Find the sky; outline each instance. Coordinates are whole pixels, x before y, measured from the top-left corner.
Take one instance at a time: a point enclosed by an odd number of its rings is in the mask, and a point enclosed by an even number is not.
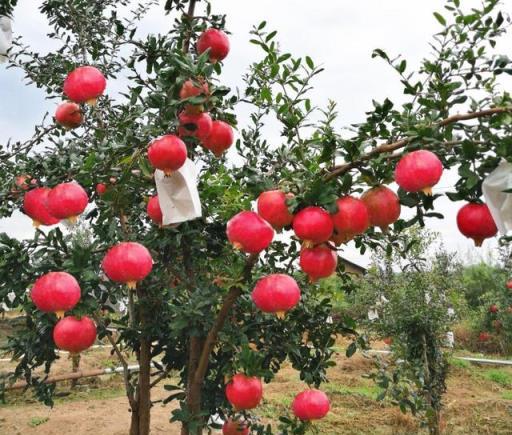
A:
[[[418,65],[422,58],[428,54],[431,36],[441,29],[432,12],[442,10],[443,0],[416,1],[406,0],[361,0],[357,2],[340,1],[282,0],[237,1],[233,0],[214,0],[213,13],[227,13],[227,27],[230,32],[231,51],[224,64],[222,83],[235,89],[242,86],[242,76],[251,62],[262,53],[248,41],[250,28],[266,19],[268,28],[278,30],[277,38],[282,49],[297,56],[309,55],[326,70],[316,78],[312,99],[319,106],[325,106],[330,98],[337,102],[340,115],[338,122],[340,127],[364,120],[364,112],[372,108],[372,99],[381,101],[388,97],[398,104],[404,101],[401,85],[395,73],[380,60],[370,58],[374,48],[382,48],[392,55],[403,55],[411,66]],[[25,87],[20,72],[0,66],[0,144],[11,138],[18,140],[29,139],[33,126],[41,120],[46,111],[54,112],[56,103],[45,100],[42,92],[34,87]],[[462,260],[474,262],[492,255],[497,245],[497,240],[486,241],[483,249],[475,250],[471,242],[458,232],[455,221],[456,210],[463,204],[455,204],[444,198],[437,201],[436,209],[445,215],[445,220],[428,220],[428,227],[441,234],[440,239],[448,250],[460,252]],[[20,0],[15,11],[14,33],[23,36],[25,42],[37,50],[48,51],[53,47],[46,37],[48,24],[38,10],[41,0]],[[18,212],[12,218],[0,220],[0,230],[16,237],[30,237],[33,233],[30,220]],[[141,24],[142,33],[165,32],[172,19],[155,9]],[[446,172],[434,192],[449,192],[457,176]],[[344,254],[350,260],[363,265],[368,264],[368,257],[361,257],[350,245]],[[512,34],[508,34],[499,48],[503,52],[512,53]],[[238,114],[240,126],[246,124],[247,112],[242,108]],[[269,128],[268,134],[271,140],[279,140],[278,131]],[[109,84],[109,89],[118,91],[122,89],[122,83]],[[464,0],[464,5],[477,4],[472,0]]]

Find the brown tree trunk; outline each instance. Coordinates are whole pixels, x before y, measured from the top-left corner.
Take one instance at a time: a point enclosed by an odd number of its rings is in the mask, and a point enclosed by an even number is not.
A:
[[[189,348],[189,353],[188,370],[187,383],[186,400],[189,411],[199,419],[199,415],[201,411],[201,389],[202,385],[194,383],[194,379],[203,345],[203,340],[198,337],[191,337]],[[183,423],[181,430],[181,435],[202,435],[202,429],[198,429],[194,432],[191,432],[187,426]],[[202,423],[199,420],[198,423]]]
[[[78,353],[79,354],[70,353],[70,357],[72,361],[72,372],[74,373],[78,372],[80,363],[80,354]],[[78,383],[78,379],[72,379],[71,384],[71,388],[75,388]]]
[[[143,337],[140,344],[140,353],[139,362],[140,366],[137,395],[139,435],[149,435],[150,431],[150,414],[151,406],[150,383],[151,355],[151,342]]]

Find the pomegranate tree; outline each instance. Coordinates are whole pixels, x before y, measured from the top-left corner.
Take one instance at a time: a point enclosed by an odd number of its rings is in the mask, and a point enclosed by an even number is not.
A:
[[[86,103],[94,106],[97,100],[104,92],[107,84],[105,76],[96,68],[92,66],[82,66],[69,73],[64,82],[63,87],[64,94],[72,101],[78,103]]]
[[[138,282],[143,280],[151,271],[153,267],[153,260],[149,251],[141,244],[134,242],[122,242],[109,249],[102,262],[102,267],[107,276],[113,281],[125,284],[131,289],[136,288]]]
[[[293,220],[293,215],[289,210],[286,201],[294,195],[290,194],[286,194],[280,190],[270,190],[260,194],[257,201],[257,206],[258,214],[277,230],[279,230],[290,225]]]
[[[235,410],[249,410],[257,407],[260,403],[263,396],[263,387],[260,379],[256,377],[250,377],[240,373],[234,375],[227,385],[225,391],[227,398]]]
[[[185,143],[178,137],[174,135],[165,135],[154,140],[149,144],[147,153],[149,161],[154,168],[161,170],[167,175],[169,175],[183,166],[187,158],[187,149]]]
[[[328,397],[324,392],[314,389],[309,389],[297,395],[293,401],[292,408],[294,415],[301,420],[306,421],[316,420],[324,418],[330,410],[330,403]]]
[[[87,206],[89,199],[86,191],[76,182],[69,182],[67,183],[62,183],[54,187],[48,194],[48,208],[52,215],[60,219],[65,219],[75,223],[80,213],[81,215]]]
[[[485,239],[494,237],[498,232],[496,225],[487,205],[486,204],[472,203],[468,203],[460,209],[457,215],[457,226],[462,234],[467,237],[473,239],[476,247],[480,247]]]
[[[71,102],[64,102],[59,105],[56,111],[55,115],[55,119],[57,123],[68,129],[73,129],[78,127],[82,124],[83,120],[83,115],[79,105],[75,103]]]
[[[89,317],[85,316],[78,318],[74,316],[67,316],[57,322],[53,330],[53,337],[55,344],[58,348],[75,354],[84,351],[93,345],[96,339],[96,325]]]
[[[280,318],[284,318],[285,313],[294,307],[300,301],[300,289],[296,281],[288,275],[282,274],[272,274],[258,280],[252,292],[252,299],[257,307],[264,312],[270,313],[274,313]]]
[[[328,277],[335,273],[337,265],[337,252],[326,245],[319,245],[311,248],[304,248],[301,250],[299,263],[301,268],[308,276],[311,282],[315,282],[319,279]]]
[[[389,225],[390,225],[397,221],[400,216],[401,208],[398,196],[390,189],[385,186],[377,186],[365,192],[361,198],[367,207],[369,215],[370,225],[380,227],[383,232],[387,232]]]
[[[229,241],[234,248],[250,254],[256,254],[266,249],[272,241],[274,236],[274,231],[268,222],[264,220],[257,214],[251,211],[242,211],[228,221],[226,229],[226,233]]]
[[[49,272],[36,280],[31,290],[30,294],[31,298],[38,310],[45,312],[52,312],[56,313],[57,317],[63,317],[65,312],[73,309],[80,299],[81,295],[81,290],[78,282],[73,276],[65,272]]]
[[[438,183],[441,177],[443,170],[442,163],[436,155],[430,151],[426,150],[418,150],[405,155],[398,163],[395,170],[395,180],[400,187],[406,191],[411,192],[417,192],[421,191],[428,195],[432,195],[432,187]]]

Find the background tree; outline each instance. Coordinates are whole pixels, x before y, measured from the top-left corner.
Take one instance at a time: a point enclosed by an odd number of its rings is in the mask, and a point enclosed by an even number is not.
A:
[[[295,236],[275,242],[260,256],[236,253],[226,241],[225,222],[241,210],[248,210],[261,192],[277,187],[295,196],[287,202],[292,214],[314,204],[336,212],[336,198],[392,181],[394,162],[405,152],[421,148],[434,150],[446,168],[458,168],[460,177],[449,199],[479,200],[482,180],[504,158],[512,161],[510,95],[500,90],[497,75],[512,72],[509,59],[494,52],[495,40],[504,35],[510,22],[495,0],[485,0],[480,9],[462,10],[459,0],[448,0],[445,8],[451,19],[435,14],[442,27],[433,42],[433,56],[424,60],[417,72],[409,72],[405,59],[389,57],[382,49],[374,52],[396,70],[410,100],[399,108],[388,99],[375,105],[360,124],[340,132],[335,131],[336,107],[332,101],[325,110],[317,108],[308,96],[313,80],[322,70],[310,57],[296,57],[278,47],[275,31],[268,31],[265,22],[254,28],[252,43],[262,48],[262,58],[254,62],[245,76],[245,88],[238,96],[220,84],[221,62],[210,63],[208,53],[200,55],[195,48],[198,35],[208,27],[225,28],[226,17],[213,14],[209,2],[190,0],[166,1],[164,8],[173,24],[167,32],[140,37],[136,27],[150,7],[160,7],[156,1],[123,1],[45,0],[40,8],[54,29],[48,37],[60,44],[57,50],[41,56],[17,39],[10,55],[10,67],[22,69],[28,82],[44,90],[48,98],[61,100],[64,77],[77,66],[91,64],[99,68],[110,81],[126,79],[125,92],[115,97],[107,92],[93,108],[82,107],[86,120],[78,130],[65,131],[46,114],[29,141],[4,144],[0,156],[0,216],[5,217],[21,207],[22,196],[15,177],[28,173],[40,185],[52,186],[73,179],[86,188],[94,203],[79,223],[91,231],[91,241],[76,247],[61,226],[48,231],[36,230],[33,239],[17,241],[2,233],[0,240],[0,298],[10,306],[22,306],[27,314],[27,330],[10,340],[7,350],[20,360],[13,378],[24,377],[41,399],[50,404],[53,387],[32,374],[41,365],[47,374],[56,358],[51,332],[56,318],[36,311],[25,292],[40,274],[63,269],[74,275],[82,286],[82,298],[73,315],[93,314],[98,325],[100,338],[108,338],[125,369],[125,384],[132,415],[131,435],[149,433],[151,399],[150,389],[174,371],[179,374],[178,384],[166,386],[172,392],[166,401],[179,400],[180,406],[171,419],[182,422],[184,433],[201,433],[211,415],[229,410],[224,394],[225,377],[241,371],[269,381],[287,359],[307,384],[319,386],[331,362],[335,334],[355,334],[353,321],[343,318],[327,324],[332,306],[294,265],[300,253],[300,242]],[[240,164],[213,156],[194,139],[186,138],[188,153],[200,169],[199,184],[203,217],[174,227],[160,228],[149,223],[145,211],[147,198],[155,192],[152,170],[145,153],[150,140],[178,129],[178,116],[186,104],[203,105],[213,118],[236,125],[235,109],[239,103],[251,106],[250,125],[240,127],[236,146]],[[107,249],[119,241],[140,241],[152,252],[154,270],[134,292],[104,279],[99,266]],[[301,302],[283,321],[262,313],[251,303],[249,291],[259,277],[278,271],[295,275],[303,291]],[[416,211],[412,220],[399,219],[386,234],[373,227],[354,241],[361,252],[379,247],[390,253],[402,247],[396,235],[409,226],[442,216],[432,210],[439,195],[399,192],[401,204]],[[178,97],[184,81],[207,80],[210,94],[184,101]],[[263,137],[262,126],[271,118],[281,124],[281,143],[271,143]],[[141,367],[137,377],[127,372],[122,350],[134,351]],[[123,298],[128,298],[128,315],[103,315],[101,311]],[[304,431],[305,424],[284,418],[281,430]],[[247,414],[254,432],[271,433]],[[114,325],[121,333],[116,341],[105,327]],[[101,196],[93,192],[97,182],[108,187]],[[349,347],[349,355],[363,342],[359,340]],[[157,366],[157,373],[150,373],[151,361]],[[16,293],[13,302],[6,297],[9,292]]]

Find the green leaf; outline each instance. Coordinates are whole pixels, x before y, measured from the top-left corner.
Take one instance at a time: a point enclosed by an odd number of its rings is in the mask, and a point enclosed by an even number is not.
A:
[[[445,19],[440,13],[436,12],[433,13],[433,14],[437,20],[441,25],[446,26],[447,23]]]

